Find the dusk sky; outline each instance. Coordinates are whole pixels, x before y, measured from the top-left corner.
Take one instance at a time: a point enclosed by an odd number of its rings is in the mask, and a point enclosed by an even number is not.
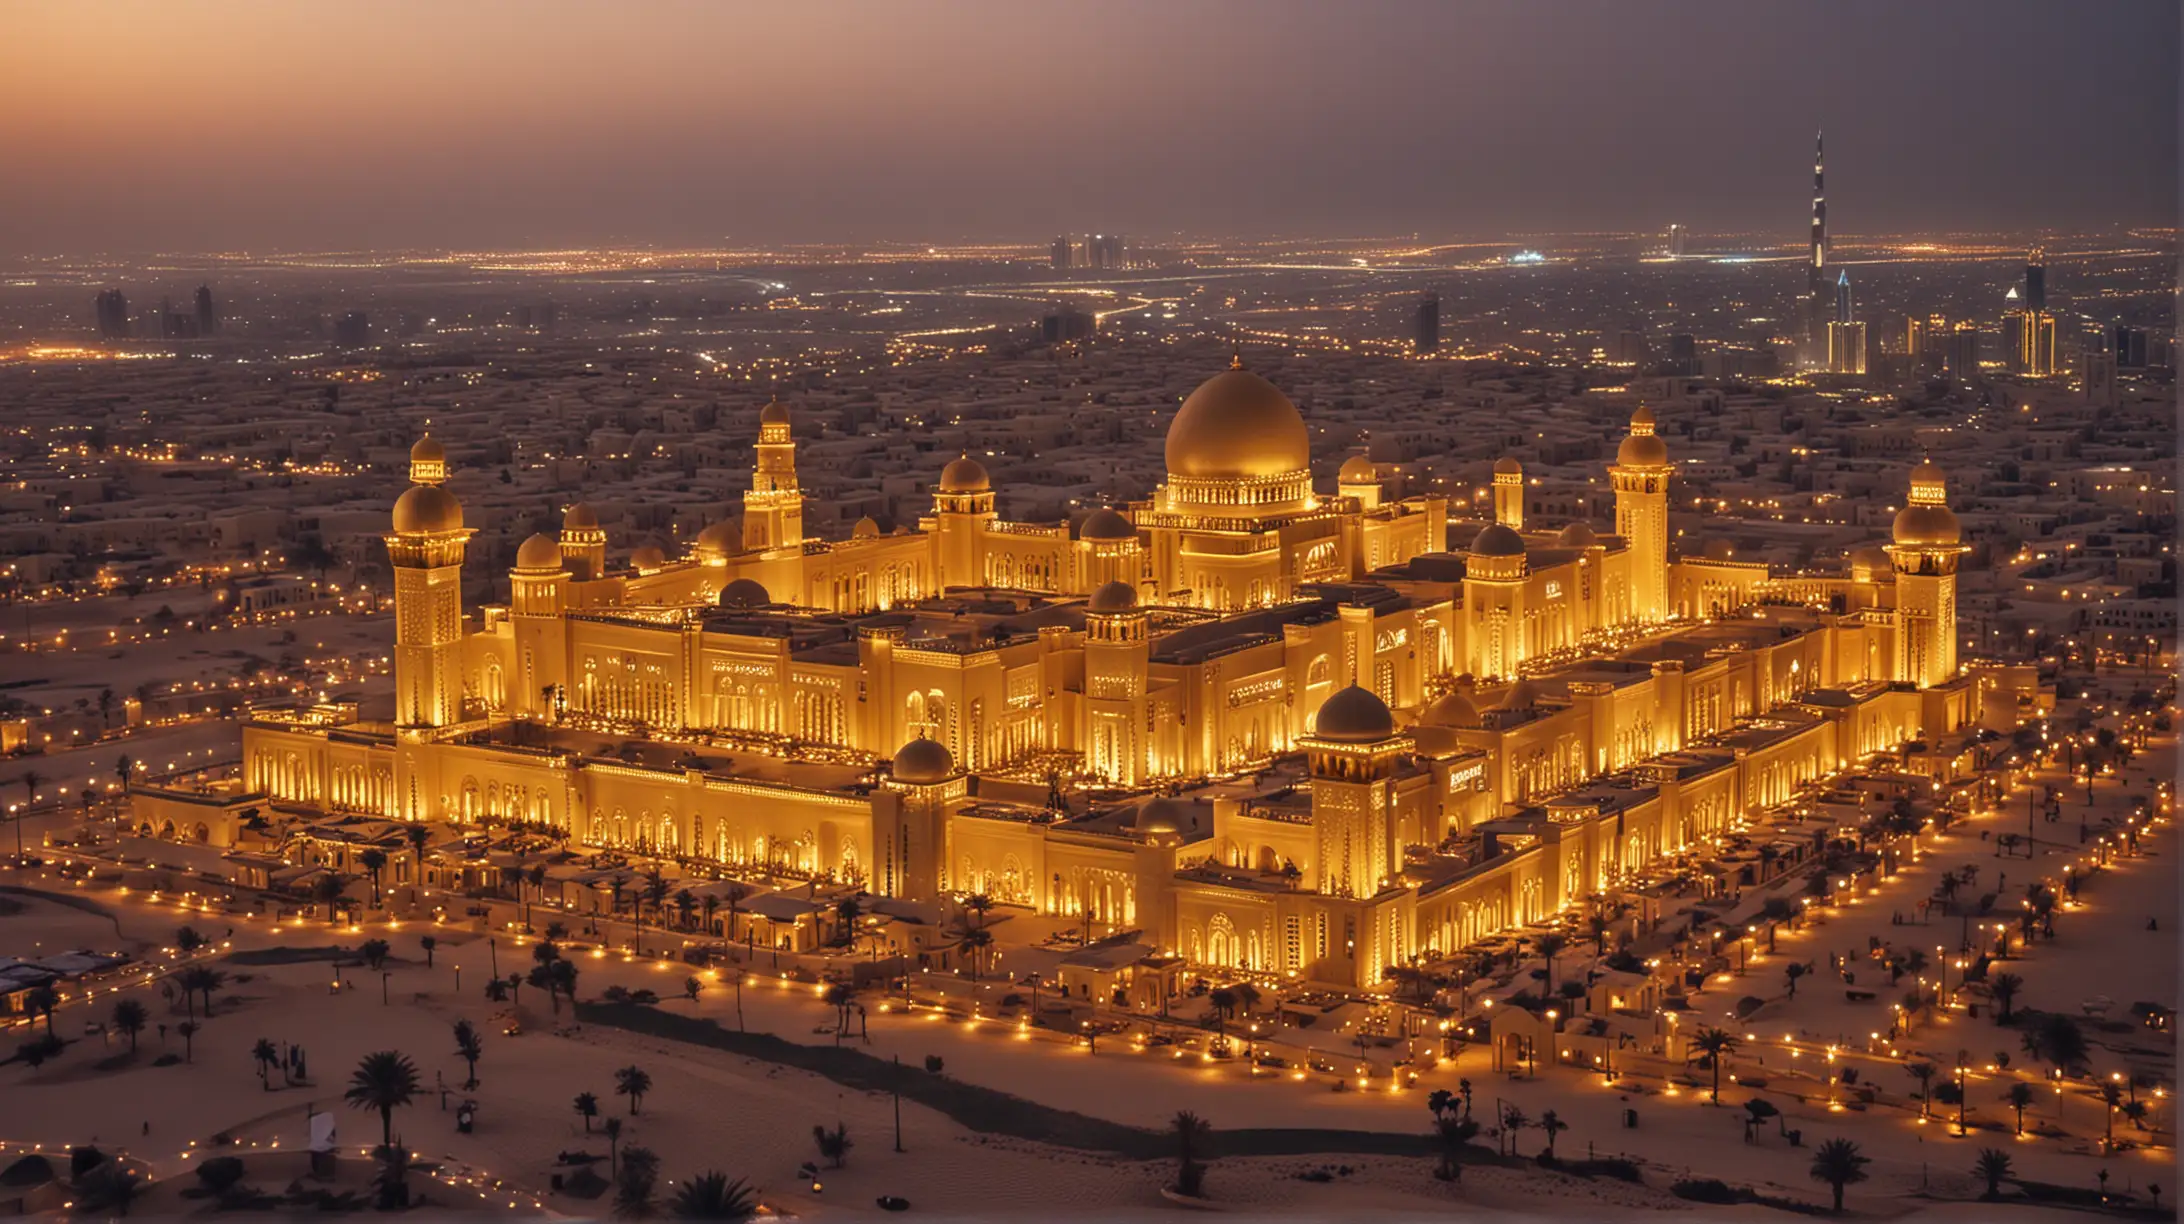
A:
[[[1475,2],[942,3],[369,2],[14,3],[0,13],[0,254],[827,240],[1039,240],[1061,230],[1338,235],[1689,227],[1802,235],[1813,130],[1828,131],[1831,223],[1839,234],[2176,222],[2179,7],[2166,0]]]

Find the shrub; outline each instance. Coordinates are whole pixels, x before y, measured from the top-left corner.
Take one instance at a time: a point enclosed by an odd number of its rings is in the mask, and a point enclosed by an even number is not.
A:
[[[200,1163],[195,1170],[196,1176],[205,1189],[215,1194],[223,1194],[241,1182],[246,1171],[243,1162],[238,1156],[220,1156]]]
[[[1600,1176],[1637,1184],[1643,1184],[1643,1177],[1637,1164],[1631,1160],[1620,1158],[1598,1158],[1588,1160],[1567,1162],[1562,1170],[1576,1176],[1589,1177]]]
[[[1684,1179],[1674,1183],[1670,1190],[1678,1197],[1693,1201],[1716,1204],[1733,1204],[1739,1201],[1738,1193],[1725,1183],[1717,1179]]]
[[[70,1180],[81,1180],[86,1173],[108,1160],[106,1154],[96,1147],[87,1145],[70,1148]]]
[[[944,1071],[944,1059],[938,1055],[927,1055],[924,1059],[924,1068],[929,1074],[939,1075]]]

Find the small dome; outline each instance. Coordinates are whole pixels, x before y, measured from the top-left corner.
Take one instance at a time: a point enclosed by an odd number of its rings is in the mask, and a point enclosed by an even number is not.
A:
[[[1424,725],[1433,727],[1456,728],[1477,727],[1480,723],[1480,716],[1474,704],[1461,692],[1452,691],[1432,703],[1421,715],[1420,722]]]
[[[737,524],[728,520],[711,524],[700,531],[695,540],[695,547],[699,552],[716,556],[725,556],[740,550],[741,544],[740,532]]]
[[[1372,743],[1387,739],[1396,733],[1394,718],[1386,704],[1369,690],[1353,685],[1329,697],[1319,708],[1314,733],[1317,738],[1345,743]]]
[[[1338,483],[1346,484],[1374,483],[1377,479],[1377,473],[1374,464],[1364,456],[1358,455],[1345,459],[1338,472]]]
[[[1907,505],[1895,516],[1892,534],[1896,545],[1914,547],[1949,547],[1961,544],[1962,536],[1961,526],[1955,513],[1944,505]]]
[[[580,530],[590,530],[598,528],[599,524],[596,514],[588,504],[580,501],[569,506],[564,513],[562,527],[563,531]]]
[[[1650,430],[1658,425],[1655,416],[1649,406],[1641,403],[1633,413],[1630,423],[1633,428],[1643,427]]]
[[[1597,535],[1589,525],[1581,521],[1566,524],[1557,535],[1557,542],[1560,547],[1574,549],[1590,548],[1597,544]]]
[[[1654,467],[1665,466],[1669,463],[1667,447],[1661,439],[1650,434],[1642,435],[1632,434],[1623,440],[1617,451],[1616,464],[1625,467]]]
[[[725,609],[747,609],[763,607],[772,603],[771,596],[763,585],[750,578],[739,578],[723,586],[719,594],[718,605]]]
[[[1503,695],[1495,708],[1506,711],[1528,711],[1536,708],[1539,703],[1539,692],[1529,680],[1519,679]]]
[[[920,738],[909,741],[898,750],[891,761],[891,775],[896,781],[913,785],[929,785],[940,782],[954,775],[955,767],[951,754],[945,745],[936,740]]]
[[[1946,478],[1942,469],[1928,458],[1922,461],[1911,473],[1910,480],[1912,484],[1945,484]]]
[[[535,533],[523,541],[518,550],[515,564],[517,569],[536,570],[560,570],[563,564],[558,544],[553,536],[543,533]]]
[[[877,520],[867,515],[860,518],[852,528],[852,538],[858,539],[875,538],[881,534]]]
[[[1120,513],[1110,508],[1102,508],[1085,519],[1079,530],[1079,538],[1084,540],[1114,542],[1135,540],[1137,536],[1135,526]]]
[[[966,455],[947,464],[942,473],[939,486],[941,492],[958,494],[988,492],[991,488],[990,478],[982,464]]]
[[[647,545],[634,550],[631,557],[631,563],[634,568],[648,571],[663,567],[666,563],[665,553],[658,547]]]
[[[1496,522],[1483,528],[1473,540],[1468,552],[1485,557],[1512,557],[1525,555],[1526,547],[1521,536],[1511,528]]]
[[[459,501],[445,489],[435,485],[419,485],[409,488],[395,503],[392,516],[393,530],[399,533],[434,533],[460,530],[463,526],[463,514]]]
[[[1494,467],[1494,472],[1497,476],[1502,475],[1508,475],[1521,476],[1523,471],[1522,464],[1515,458],[1505,456],[1497,461]]]
[[[1296,406],[1277,388],[1257,374],[1234,367],[1207,380],[1186,398],[1169,427],[1164,443],[1165,465],[1170,476],[1203,479],[1248,479],[1286,475],[1310,468],[1310,434]]]
[[[1877,546],[1868,545],[1852,551],[1848,557],[1852,578],[1858,581],[1873,581],[1891,570],[1891,562],[1885,551]]]
[[[1135,609],[1138,601],[1137,591],[1130,584],[1112,580],[1095,590],[1087,601],[1087,611],[1099,613],[1118,613]]]
[[[792,422],[789,409],[777,400],[773,400],[762,407],[759,418],[761,425],[788,425]]]
[[[1184,801],[1163,796],[1150,799],[1141,804],[1134,818],[1134,830],[1142,836],[1163,838],[1180,837],[1187,825],[1196,825]]]
[[[410,450],[409,455],[411,463],[445,463],[446,453],[442,444],[431,436],[429,432],[419,437]]]

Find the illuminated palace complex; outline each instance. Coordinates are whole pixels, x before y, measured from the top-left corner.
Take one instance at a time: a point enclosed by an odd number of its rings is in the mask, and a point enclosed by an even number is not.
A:
[[[1149,500],[1065,524],[1002,521],[986,471],[968,457],[949,462],[918,528],[884,533],[867,519],[844,541],[806,539],[787,410],[765,409],[741,532],[708,528],[679,561],[646,549],[619,565],[585,505],[519,548],[508,605],[466,615],[458,578],[468,535],[437,443],[420,441],[386,541],[397,571],[394,721],[360,721],[351,705],[261,713],[244,729],[245,786],[281,805],[414,821],[545,822],[585,845],[676,858],[697,873],[802,882],[914,900],[974,891],[1218,965],[1351,986],[1375,983],[1389,963],[1436,954],[1562,908],[1866,755],[1917,742],[1905,759],[1945,774],[1980,727],[2015,725],[2025,682],[2007,668],[1957,665],[1954,594],[1961,534],[1934,466],[1919,467],[1887,548],[1860,550],[1844,574],[1782,576],[1722,557],[1669,555],[1669,450],[1640,407],[1611,467],[1616,533],[1526,523],[1519,466],[1505,459],[1495,474],[1494,522],[1452,525],[1440,498],[1392,499],[1362,457],[1342,463],[1332,494],[1314,486],[1305,421],[1279,389],[1233,368],[1187,397],[1166,437],[1167,480]]]

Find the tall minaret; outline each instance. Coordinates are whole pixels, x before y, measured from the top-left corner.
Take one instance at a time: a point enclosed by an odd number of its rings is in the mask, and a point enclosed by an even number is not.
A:
[[[419,483],[407,490],[394,504],[391,533],[384,537],[394,569],[396,616],[395,637],[396,725],[404,729],[443,727],[460,721],[463,688],[461,671],[462,629],[461,572],[466,542],[473,532],[464,527],[462,508],[453,495],[438,483]]]
[[[1668,612],[1667,551],[1668,535],[1667,488],[1671,471],[1666,445],[1656,435],[1656,423],[1652,411],[1642,404],[1631,417],[1629,434],[1619,446],[1616,461],[1609,469],[1615,493],[1616,532],[1623,537],[1631,554],[1631,618],[1642,621],[1664,620]]]
[[[1811,227],[1811,243],[1808,272],[1807,307],[1808,339],[1818,353],[1825,353],[1828,294],[1829,286],[1825,275],[1827,259],[1826,209],[1824,186],[1824,142],[1822,133],[1816,135]]]
[[[751,490],[744,495],[744,548],[758,550],[801,544],[804,537],[802,520],[803,500],[796,473],[790,413],[777,399],[762,408],[756,462]]]
[[[1497,461],[1494,469],[1492,494],[1494,521],[1515,531],[1522,531],[1524,522],[1524,505],[1525,487],[1521,463],[1512,457],[1505,457]]]
[[[1896,619],[1892,679],[1925,688],[1950,680],[1957,673],[1956,572],[1960,556],[1967,551],[1956,515],[1947,507],[1944,474],[1931,460],[1922,462],[1911,475],[1908,503],[1895,517],[1889,553],[1896,576]]]

